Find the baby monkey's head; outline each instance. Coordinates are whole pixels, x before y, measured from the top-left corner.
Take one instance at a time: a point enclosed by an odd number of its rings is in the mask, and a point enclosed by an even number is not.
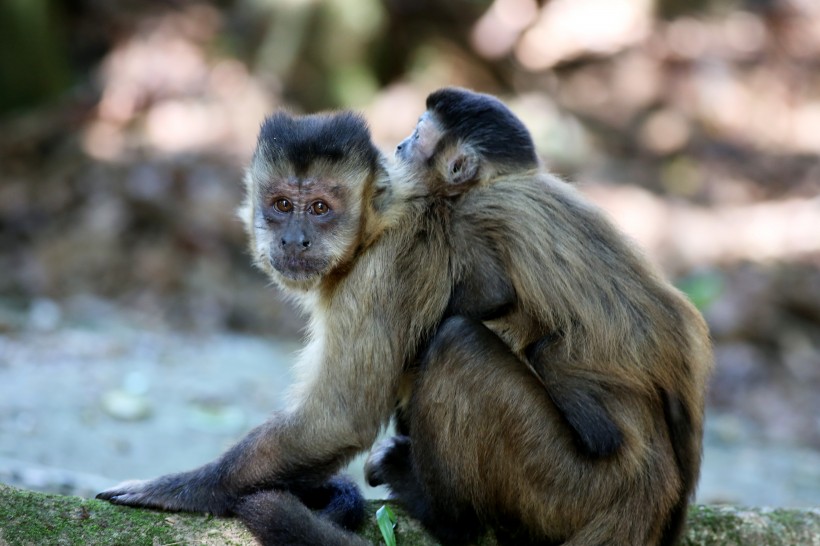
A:
[[[402,171],[404,176],[415,176],[434,194],[448,196],[459,195],[474,186],[500,175],[525,171],[538,168],[539,164],[531,136],[522,122],[500,101],[492,96],[458,88],[443,88],[429,95],[426,102],[427,109],[420,118],[414,132],[399,144],[396,150],[397,170]]]

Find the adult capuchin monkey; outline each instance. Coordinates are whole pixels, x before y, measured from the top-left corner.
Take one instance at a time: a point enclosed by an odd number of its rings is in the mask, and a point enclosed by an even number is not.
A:
[[[277,413],[216,460],[194,470],[145,481],[127,481],[99,494],[98,498],[125,505],[240,516],[264,544],[354,544],[361,539],[340,530],[334,523],[354,525],[363,508],[357,493],[345,480],[331,477],[357,453],[368,450],[393,413],[406,364],[415,361],[421,342],[433,334],[447,307],[451,289],[445,219],[428,200],[411,196],[418,188],[389,179],[382,155],[373,145],[364,120],[351,113],[295,117],[279,112],[264,121],[246,180],[246,200],[240,213],[249,234],[249,247],[255,262],[309,314],[307,344],[296,363],[300,378],[286,410]],[[320,509],[328,518],[310,518],[307,507]]]
[[[392,177],[422,185],[450,207],[440,207],[447,219],[453,289],[446,320],[427,349],[410,403],[400,413],[407,429],[375,450],[366,465],[369,481],[389,485],[395,497],[442,539],[468,537],[474,521],[491,522],[514,543],[526,541],[580,545],[614,544],[669,545],[678,541],[699,473],[705,388],[712,362],[708,332],[702,317],[597,210],[568,185],[540,170],[530,135],[521,122],[497,98],[451,87],[431,94],[415,131],[398,146]]]
[[[298,300],[310,315],[309,340],[298,365],[305,371],[290,408],[277,414],[218,459],[198,469],[142,482],[127,482],[99,495],[119,504],[240,515],[264,544],[359,544],[362,540],[332,524],[352,521],[342,508],[358,504],[347,483],[332,477],[354,453],[368,448],[409,383],[411,396],[401,412],[406,434],[378,451],[368,464],[371,479],[384,481],[426,526],[445,543],[470,542],[485,524],[493,525],[501,541],[579,544],[669,544],[675,539],[698,470],[703,377],[708,365],[683,353],[709,358],[703,321],[645,263],[599,215],[563,184],[535,171],[508,177],[489,151],[477,156],[483,175],[496,174],[470,190],[428,192],[437,185],[420,164],[405,159],[390,179],[361,119],[349,114],[295,118],[279,113],[265,122],[248,176],[244,216],[257,264]],[[476,252],[463,257],[478,269],[468,276],[457,256],[469,243],[458,240],[463,214],[486,187],[498,192],[484,212],[497,215],[497,225],[472,242],[487,245],[488,260]],[[616,444],[601,457],[583,447],[572,410],[603,422],[601,437],[615,434]],[[590,407],[563,406],[553,387],[565,379],[533,374],[525,364],[539,359],[571,370],[568,390],[583,393],[568,397]],[[536,224],[510,222],[522,201],[507,199],[522,192],[539,198],[527,203]],[[478,303],[489,301],[486,291],[514,293],[512,303],[470,306],[471,292]],[[530,251],[542,259],[532,268],[534,261],[511,263]],[[425,164],[442,163],[438,144]],[[322,508],[327,518],[316,517],[306,507]],[[505,191],[506,180],[522,187]],[[456,161],[454,172],[470,165]],[[495,240],[493,229],[507,230]]]

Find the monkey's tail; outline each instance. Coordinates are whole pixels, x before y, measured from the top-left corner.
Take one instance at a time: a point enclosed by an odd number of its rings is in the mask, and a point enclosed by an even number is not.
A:
[[[664,529],[660,546],[672,546],[678,543],[684,529],[689,501],[694,493],[699,473],[701,458],[701,450],[700,431],[696,429],[688,410],[679,397],[674,394],[662,389],[661,393],[664,409],[664,414],[678,470],[682,481],[680,495],[669,516]]]
[[[232,510],[263,546],[279,546],[283,545],[302,546],[324,545],[331,546],[363,546],[372,544],[351,532],[361,525],[364,519],[366,504],[356,485],[346,478],[336,476],[319,487],[295,489],[291,492],[271,489],[256,492],[242,498]]]

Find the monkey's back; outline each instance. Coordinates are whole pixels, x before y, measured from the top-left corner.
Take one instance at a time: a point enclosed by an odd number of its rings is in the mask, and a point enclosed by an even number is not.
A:
[[[625,435],[625,457],[637,472],[651,461],[651,452],[662,445],[681,475],[678,510],[685,510],[686,499],[694,491],[700,466],[705,389],[713,361],[707,326],[700,314],[680,292],[667,282],[634,244],[572,186],[546,173],[506,176],[466,193],[454,208],[451,228],[458,248],[453,251],[455,279],[470,269],[471,249],[486,249],[498,255],[516,291],[516,305],[507,315],[487,323],[526,363],[525,348],[546,333],[555,333],[554,364],[571,376],[587,378],[617,394],[613,417]]]
[[[461,246],[452,252],[456,278],[470,267],[471,249],[488,248],[499,255],[516,290],[517,305],[510,315],[491,323],[520,355],[525,346],[548,331],[561,331],[566,351],[581,360],[594,359],[596,368],[605,366],[620,374],[633,375],[636,386],[642,384],[649,375],[657,380],[671,373],[668,384],[678,384],[683,379],[667,366],[659,367],[657,361],[668,362],[677,348],[683,361],[695,359],[692,379],[700,386],[704,386],[711,364],[711,353],[707,328],[700,314],[682,294],[664,279],[638,248],[607,219],[604,213],[568,184],[546,173],[536,175],[528,174],[498,178],[490,184],[468,192],[454,209],[451,228],[457,235],[452,239]]]

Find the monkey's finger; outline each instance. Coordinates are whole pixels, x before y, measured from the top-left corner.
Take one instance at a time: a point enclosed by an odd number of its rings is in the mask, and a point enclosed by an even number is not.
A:
[[[127,481],[100,493],[95,497],[120,505],[134,506],[161,509],[172,511],[203,512],[218,515],[227,515],[236,501],[235,497],[219,485],[207,474],[184,473],[170,475],[146,481]]]
[[[95,498],[99,499],[112,501],[117,497],[139,490],[147,483],[142,480],[128,480],[120,483],[113,487],[98,493]]]
[[[97,499],[105,500],[114,504],[129,506],[165,509],[181,509],[179,499],[172,496],[167,496],[159,491],[152,490],[151,485],[149,481],[142,481],[134,480],[121,483],[110,489],[101,492],[96,495]]]

